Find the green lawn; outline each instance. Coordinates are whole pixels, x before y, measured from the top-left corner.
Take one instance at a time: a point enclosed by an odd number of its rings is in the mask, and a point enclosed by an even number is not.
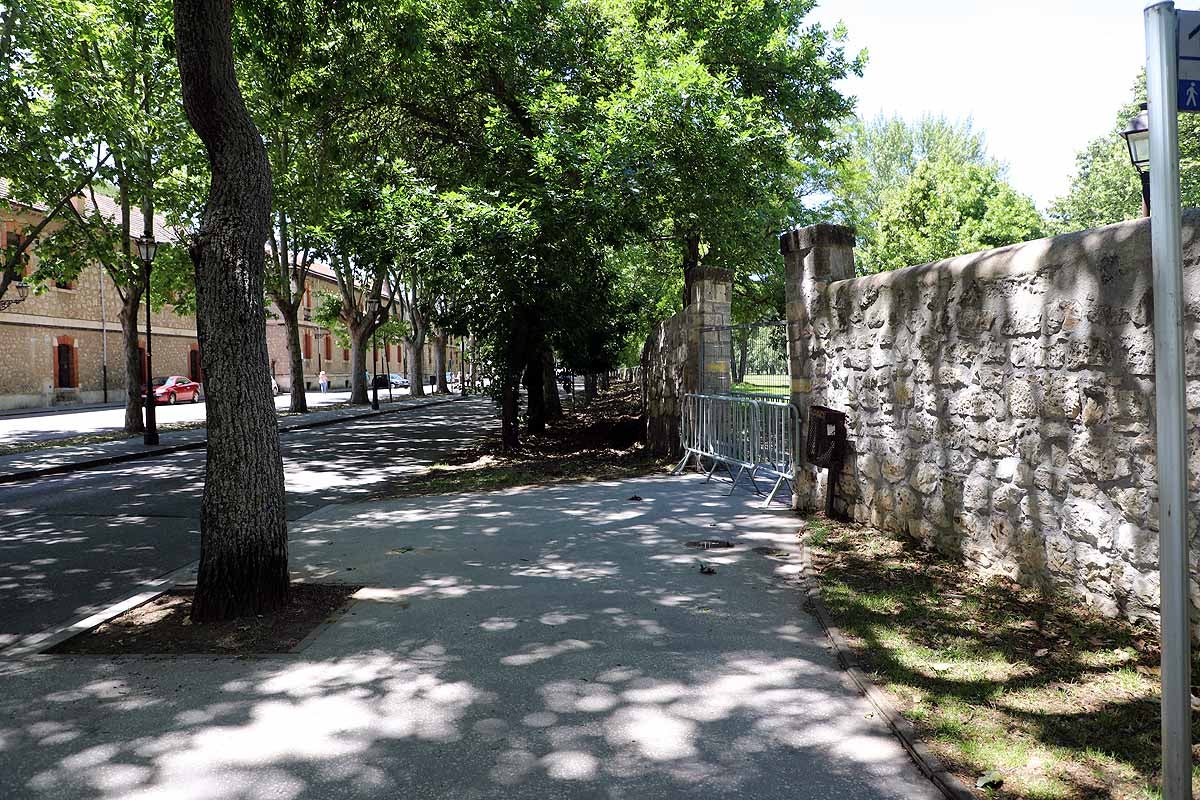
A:
[[[732,391],[736,393],[758,394],[785,397],[790,396],[790,378],[785,375],[747,374],[742,382],[733,383]]]

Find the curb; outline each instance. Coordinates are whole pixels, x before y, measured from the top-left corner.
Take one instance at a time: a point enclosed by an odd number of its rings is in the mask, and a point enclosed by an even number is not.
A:
[[[90,459],[0,475],[0,484],[13,483],[40,477],[63,474],[181,452],[200,449],[207,446],[207,437],[198,441],[161,447],[151,450],[97,457]],[[458,395],[450,398],[410,404],[406,403],[401,407],[322,419],[279,428],[280,436],[293,431],[311,429],[356,420],[460,401],[467,398]]]
[[[920,739],[913,725],[903,717],[887,695],[879,688],[861,668],[856,654],[841,632],[833,623],[828,609],[823,600],[810,557],[810,547],[802,545],[801,563],[806,595],[805,606],[816,618],[830,640],[839,665],[843,668],[855,685],[885,721],[922,773],[950,800],[978,800],[978,796],[967,788]]]
[[[96,612],[81,615],[60,626],[26,636],[0,650],[0,659],[25,657],[41,654],[68,639],[97,627],[131,609],[153,600],[180,585],[180,579],[194,572],[200,561],[192,561],[157,578],[141,582],[145,589],[114,602]]]

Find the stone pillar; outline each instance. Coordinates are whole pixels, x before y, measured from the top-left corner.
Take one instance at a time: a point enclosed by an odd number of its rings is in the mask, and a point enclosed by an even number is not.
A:
[[[814,404],[823,405],[826,381],[816,371],[823,366],[818,356],[822,345],[817,339],[813,321],[826,310],[826,290],[830,282],[853,278],[855,234],[851,228],[826,223],[786,231],[780,238],[780,249],[785,261],[786,276],[785,282],[792,402],[799,408],[801,419],[800,460],[792,506],[799,511],[808,512],[820,507],[818,475],[815,468],[803,462],[805,427],[809,419],[808,408]]]
[[[728,271],[701,267],[696,270],[687,307],[671,318],[657,325],[646,342],[642,355],[644,404],[647,418],[647,444],[652,453],[677,457],[681,452],[679,430],[683,394],[701,392],[702,382],[701,346],[702,327],[729,325],[731,312],[732,276]],[[720,332],[705,332],[704,348],[719,347]],[[728,362],[728,334],[726,330],[724,352]]]
[[[688,316],[688,354],[684,380],[684,393],[727,394],[730,388],[731,372],[730,332],[727,328],[722,330],[703,330],[707,328],[731,325],[732,273],[726,270],[708,267],[698,267],[693,274],[692,292],[685,312]]]

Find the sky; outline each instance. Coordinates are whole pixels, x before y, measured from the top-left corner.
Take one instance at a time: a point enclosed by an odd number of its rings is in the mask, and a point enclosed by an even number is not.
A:
[[[826,26],[842,20],[848,29],[848,53],[866,49],[870,58],[863,77],[846,80],[841,90],[858,98],[858,114],[870,119],[881,113],[915,119],[927,113],[956,119],[971,118],[975,129],[984,133],[990,154],[1009,165],[1009,181],[1043,208],[1068,189],[1076,154],[1093,138],[1110,133],[1121,105],[1130,98],[1134,82],[1145,61],[1143,0],[880,0],[820,0],[812,18]],[[1200,3],[1179,3],[1184,9]]]

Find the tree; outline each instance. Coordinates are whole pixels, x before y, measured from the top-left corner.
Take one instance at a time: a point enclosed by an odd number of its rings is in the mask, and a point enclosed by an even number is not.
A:
[[[269,162],[259,133],[247,112],[235,75],[231,35],[232,4],[227,0],[175,0],[174,27],[185,112],[208,152],[212,180],[199,231],[190,244],[196,279],[198,327],[206,379],[208,439],[205,486],[201,509],[201,558],[191,617],[200,622],[271,610],[287,602],[289,586],[285,494],[275,409],[269,385],[264,302],[264,247],[270,231],[271,179]]]
[[[142,363],[138,329],[138,314],[146,282],[146,267],[134,253],[130,237],[155,234],[155,210],[165,210],[179,228],[188,227],[197,213],[188,169],[198,175],[199,146],[180,112],[174,56],[170,46],[170,6],[161,0],[106,0],[95,4],[51,3],[17,7],[19,44],[6,66],[12,73],[18,101],[13,125],[19,127],[20,148],[6,151],[0,165],[16,197],[50,202],[60,196],[43,223],[55,217],[57,225],[38,230],[39,271],[31,278],[36,285],[75,280],[84,268],[99,262],[115,285],[119,296],[125,367],[125,430],[142,431],[141,401]],[[176,269],[187,260],[167,245],[156,262],[159,271]],[[11,279],[16,270],[7,264],[4,273]],[[182,285],[171,281],[176,295]],[[88,201],[76,206],[76,195]],[[115,187],[115,200],[106,196]]]
[[[1113,126],[1107,133],[1091,141],[1076,157],[1076,170],[1067,193],[1053,202],[1049,213],[1054,229],[1062,232],[1080,230],[1136,218],[1141,214],[1141,191],[1140,180],[1129,159],[1128,150],[1120,134],[1147,98],[1144,70],[1134,82],[1129,102],[1121,106],[1116,113]],[[1200,121],[1195,114],[1181,114],[1179,120],[1180,181],[1181,201],[1184,207],[1200,207]]]
[[[834,170],[834,198],[828,209],[856,230],[858,242],[856,261],[860,274],[894,269],[1043,236],[1045,225],[1032,201],[1016,192],[1006,181],[1004,166],[988,156],[982,135],[972,129],[970,121],[955,123],[940,117],[925,117],[911,124],[898,117],[879,117],[869,123],[857,122],[848,129],[848,157]]]
[[[920,161],[911,177],[898,189],[887,194],[880,211],[874,240],[862,249],[863,268],[872,271],[895,269],[1036,238],[1043,235],[1044,223],[1030,199],[1015,192],[1001,177],[996,167],[957,162],[946,158]]]

